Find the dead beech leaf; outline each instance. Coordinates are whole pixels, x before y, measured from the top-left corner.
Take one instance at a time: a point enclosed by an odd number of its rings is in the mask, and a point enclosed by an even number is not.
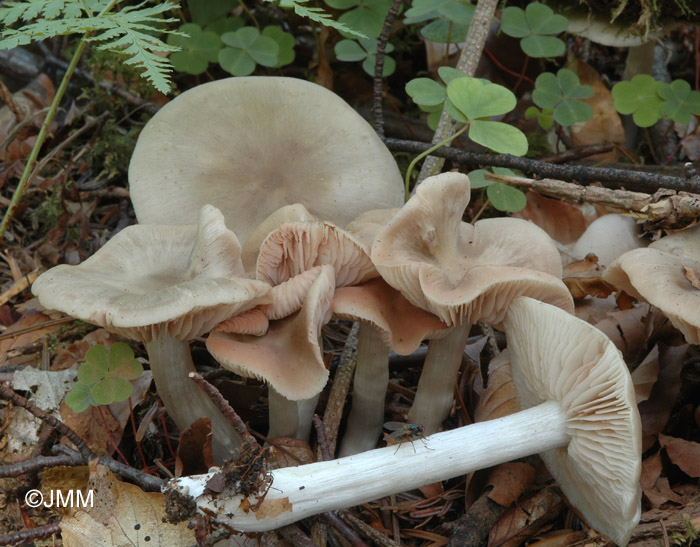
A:
[[[110,333],[106,330],[101,328],[89,333],[81,339],[74,342],[65,347],[57,348],[51,366],[51,370],[63,370],[69,368],[77,363],[82,363],[85,359],[85,355],[92,346],[98,344],[104,345],[108,350],[113,343],[119,340],[117,336]]]
[[[691,477],[696,478],[700,478],[700,443],[695,442],[659,434],[659,441],[661,446],[665,448],[667,454],[672,463],[676,465],[685,473]]]
[[[106,467],[91,462],[89,489],[93,491],[93,506],[74,510],[72,514],[64,518],[61,522],[63,542],[66,547],[94,547],[122,545],[147,545],[151,547],[171,547],[186,546],[196,542],[194,531],[187,528],[187,522],[172,524],[162,522],[165,516],[164,495],[160,493],[145,493],[137,486],[119,481]]]
[[[16,322],[3,332],[4,339],[0,340],[0,366],[8,364],[8,352],[13,349],[17,349],[27,346],[36,342],[46,335],[61,329],[64,325],[56,324],[44,328],[41,324],[50,320],[49,316],[43,313],[31,312],[22,317]],[[32,329],[15,336],[10,336],[11,333],[30,328]]]
[[[519,411],[520,407],[513,384],[509,356],[506,349],[490,361],[488,369],[488,385],[485,389],[478,380],[475,384],[475,390],[480,399],[474,411],[475,421],[479,422],[499,418]]]
[[[175,466],[175,477],[180,477],[186,475],[202,474],[215,465],[212,449],[212,435],[211,420],[208,418],[199,418],[188,427],[180,433],[179,444],[177,450]]]
[[[487,484],[493,487],[487,496],[502,507],[509,507],[515,503],[518,499],[530,486],[534,480],[535,476],[535,470],[531,465],[521,462],[508,462],[495,467],[490,476]]]
[[[568,547],[572,545],[592,545],[594,544],[585,542],[588,536],[587,532],[581,531],[575,531],[559,530],[550,534],[544,539],[528,544],[528,547]]]
[[[579,76],[581,85],[591,85],[595,94],[588,99],[582,100],[592,108],[593,114],[592,118],[584,122],[574,124],[571,128],[571,140],[576,145],[587,145],[607,142],[625,144],[625,133],[620,116],[614,107],[611,93],[607,86],[603,83],[597,71],[589,65],[575,57],[571,57],[566,66]],[[592,156],[591,159],[599,161],[603,160],[616,161],[618,157],[617,151],[613,151]]]
[[[642,470],[640,478],[640,483],[643,490],[651,490],[660,476],[662,471],[662,463],[659,450],[651,456],[644,459],[642,463]]]
[[[592,296],[598,298],[607,298],[615,289],[601,278],[604,268],[598,264],[598,259],[594,254],[590,253],[584,259],[566,264],[563,268],[562,280],[566,285],[575,300],[579,300],[588,296]]]
[[[655,345],[642,362],[631,374],[635,390],[636,402],[638,404],[648,399],[652,389],[658,377],[660,367],[659,362],[659,354],[658,345]]]
[[[526,195],[527,201],[526,207],[521,211],[512,215],[514,217],[529,220],[544,230],[556,241],[565,245],[571,244],[578,240],[590,223],[598,217],[593,208],[586,208],[543,196],[534,191],[528,191]]]
[[[490,531],[488,544],[503,547],[519,547],[527,539],[531,537],[551,520],[557,516],[564,507],[564,503],[556,487],[548,487],[541,490],[531,497],[522,500],[504,513]]]
[[[646,348],[650,337],[657,323],[657,315],[648,304],[640,304],[639,306],[624,310],[608,313],[605,319],[597,322],[594,326],[606,334],[623,354],[626,363],[636,363],[641,356],[641,352]]]
[[[688,267],[683,267],[684,273],[686,278],[695,289],[700,289],[700,279],[697,273],[692,269]]]
[[[306,441],[300,439],[285,437],[280,437],[269,440],[272,447],[270,453],[271,463],[274,468],[280,468],[296,466],[309,463],[313,463],[315,460],[314,454]]]
[[[118,444],[123,434],[123,429],[107,407],[99,407],[90,406],[84,412],[76,413],[63,402],[60,407],[60,413],[62,421],[77,433],[97,455],[110,455],[114,452],[115,448],[110,438],[110,432],[115,441]]]

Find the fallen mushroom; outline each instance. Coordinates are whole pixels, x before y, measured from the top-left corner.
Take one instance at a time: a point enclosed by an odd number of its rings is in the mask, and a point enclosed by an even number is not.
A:
[[[511,304],[504,321],[511,357],[514,384],[523,410],[509,416],[431,435],[424,441],[377,449],[340,459],[271,471],[271,488],[256,499],[246,499],[240,495],[223,498],[204,490],[210,474],[183,478],[171,482],[170,487],[195,498],[199,508],[237,530],[248,532],[271,530],[319,513],[355,505],[536,453],[541,454],[548,468],[571,503],[595,529],[621,545],[626,544],[641,514],[641,428],[630,374],[619,352],[607,337],[589,324],[556,307],[522,296]]]
[[[237,433],[209,398],[187,375],[194,370],[188,341],[206,332],[225,319],[272,300],[271,287],[266,283],[244,278],[240,255],[241,247],[235,235],[225,227],[222,214],[210,204],[202,208],[198,226],[135,225],[123,229],[91,257],[78,266],[59,265],[42,274],[33,284],[32,290],[44,307],[57,310],[145,344],[157,389],[169,414],[181,430],[198,418],[209,417],[212,422],[215,457],[222,462],[240,442]]]
[[[700,344],[700,225],[696,225],[688,229],[668,235],[651,244],[646,248],[628,251],[610,264],[602,276],[605,281],[634,297],[647,302],[660,309],[677,329],[681,331],[690,344]]]
[[[428,434],[436,432],[452,406],[454,386],[470,326],[478,320],[499,326],[511,301],[519,295],[530,296],[553,304],[573,313],[573,303],[570,293],[561,280],[561,262],[559,254],[550,237],[535,225],[519,219],[501,218],[482,220],[473,225],[462,222],[462,215],[470,199],[469,179],[464,174],[451,172],[427,178],[417,189],[416,193],[376,236],[371,253],[372,260],[382,277],[416,306],[433,313],[453,329],[450,333],[430,343],[413,406],[409,413],[408,422],[422,424]]]
[[[242,241],[274,210],[293,203],[301,203],[317,218],[343,225],[370,208],[397,207],[402,203],[403,183],[395,160],[369,124],[341,98],[321,86],[296,78],[252,76],[223,79],[197,86],[183,93],[159,110],[141,132],[129,166],[130,193],[139,223],[172,224],[194,223],[200,207],[208,203],[218,204],[228,225]]]

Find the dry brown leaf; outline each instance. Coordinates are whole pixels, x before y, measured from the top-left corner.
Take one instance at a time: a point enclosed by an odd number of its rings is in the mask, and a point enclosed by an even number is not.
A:
[[[34,312],[30,312],[22,317],[2,333],[4,338],[0,342],[0,366],[8,364],[8,352],[14,349],[25,347],[38,341],[45,336],[62,328],[65,325],[42,326],[42,323],[49,321],[51,318],[46,314]],[[15,336],[10,336],[11,333],[31,328],[31,330],[22,333]]]
[[[491,530],[489,536],[489,545],[497,545],[501,547],[518,547],[527,539],[531,537],[545,525],[559,514],[564,507],[564,502],[556,488],[549,487],[540,491],[532,497],[522,500],[516,505],[510,508],[498,521]]]
[[[118,443],[123,433],[123,429],[107,407],[99,407],[90,406],[84,412],[76,413],[63,402],[60,407],[60,413],[63,422],[77,433],[97,455],[111,455],[116,448],[110,439],[110,432],[116,443]]]
[[[521,462],[508,462],[495,467],[490,476],[487,484],[493,487],[487,496],[493,501],[504,507],[509,507],[514,504],[517,500],[530,486],[534,480],[535,476],[535,470],[531,465]]]
[[[576,73],[579,77],[581,85],[588,85],[592,86],[594,93],[592,97],[581,101],[588,104],[593,110],[593,117],[585,122],[574,124],[571,128],[571,140],[576,145],[582,145],[599,144],[609,142],[621,144],[625,144],[625,133],[620,116],[614,107],[611,93],[606,85],[602,81],[597,71],[589,65],[575,57],[570,57],[567,67]],[[599,161],[603,160],[616,161],[618,157],[618,153],[614,150],[607,153],[591,156],[591,159]]]
[[[527,203],[526,207],[521,211],[512,215],[514,217],[532,221],[546,232],[555,240],[565,245],[575,242],[583,233],[588,225],[598,217],[593,208],[586,208],[543,196],[530,190],[526,195]]]
[[[686,278],[695,289],[700,289],[700,279],[697,273],[692,269],[688,267],[683,267],[684,273]]]
[[[664,447],[671,462],[678,466],[682,471],[691,477],[696,478],[700,478],[700,443],[695,442],[659,434],[659,443]]]
[[[657,380],[660,368],[659,361],[659,352],[658,345],[655,345],[642,362],[631,374],[635,390],[636,402],[638,404],[648,399],[651,393],[653,386]]]
[[[199,418],[188,427],[180,433],[179,444],[177,450],[175,466],[175,477],[187,476],[206,473],[209,469],[215,465],[212,449],[212,435],[211,420],[208,418]]]
[[[278,437],[269,441],[273,448],[270,453],[271,463],[274,468],[281,468],[295,466],[314,462],[316,457],[306,441],[300,439],[285,437]]]
[[[602,279],[603,267],[599,265],[597,257],[591,253],[586,256],[583,260],[572,262],[563,266],[563,272],[562,279],[571,293],[573,298],[577,300],[583,299],[587,296],[592,296],[598,298],[606,298],[613,292],[614,288]]]
[[[614,296],[612,295],[606,298],[595,298],[589,297],[575,302],[575,313],[577,317],[594,325],[606,318],[608,313],[617,310],[617,305]]]
[[[587,539],[588,535],[585,531],[577,531],[575,532],[563,530],[559,530],[554,532],[547,538],[528,544],[529,547],[566,547],[577,544]]]
[[[660,316],[652,310],[649,305],[644,303],[632,308],[608,313],[606,318],[598,322],[594,326],[606,334],[623,354],[626,363],[634,363],[638,361],[647,345]]]
[[[76,363],[82,363],[85,359],[85,354],[93,345],[100,344],[109,349],[114,342],[119,341],[119,338],[104,329],[101,328],[89,333],[81,339],[73,342],[66,347],[57,348],[51,366],[51,370],[61,370],[69,368]]]
[[[520,411],[520,406],[516,396],[512,380],[509,356],[506,349],[489,362],[488,373],[488,385],[485,389],[479,380],[475,383],[475,390],[479,398],[474,414],[477,422],[499,418]]]
[[[191,545],[196,542],[194,531],[187,528],[187,522],[175,525],[162,522],[165,516],[164,495],[159,493],[145,493],[137,486],[119,481],[106,467],[91,462],[89,487],[93,492],[93,506],[82,509],[75,509],[72,514],[61,521],[63,542],[66,547],[85,547],[147,545],[151,547],[174,547]]]
[[[642,470],[640,479],[640,483],[644,494],[654,509],[667,501],[667,499],[655,489],[655,485],[661,474],[662,470],[662,464],[659,450],[651,456],[643,460],[642,465]]]
[[[643,434],[643,450],[649,449],[656,440],[656,435],[662,431],[667,423],[680,391],[680,374],[689,346],[685,344],[680,346],[666,346],[659,343],[659,360],[660,370],[657,382],[653,387],[649,399],[638,405],[641,418]]]

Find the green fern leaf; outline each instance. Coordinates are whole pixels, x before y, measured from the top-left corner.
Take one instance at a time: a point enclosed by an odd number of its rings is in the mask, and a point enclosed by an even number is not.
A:
[[[349,27],[332,19],[332,16],[319,7],[307,7],[302,5],[309,0],[265,0],[270,2],[277,3],[284,8],[292,7],[297,15],[304,17],[321,24],[360,38],[368,38],[364,34]]]

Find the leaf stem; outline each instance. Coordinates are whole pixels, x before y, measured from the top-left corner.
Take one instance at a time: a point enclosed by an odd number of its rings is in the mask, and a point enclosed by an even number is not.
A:
[[[450,142],[463,133],[468,129],[470,124],[466,123],[461,129],[434,145],[417,156],[412,160],[407,169],[405,177],[405,203],[410,198],[410,177],[416,163],[436,150],[443,146],[452,143]]]
[[[27,184],[32,177],[35,165],[51,124],[54,119],[72,76],[87,45],[85,38],[89,35],[85,35],[81,40],[72,57],[42,125],[26,164],[25,168],[0,225],[0,239],[2,239],[12,218],[13,212],[24,194]],[[113,0],[96,16],[99,17],[110,11],[116,4],[118,0]]]

